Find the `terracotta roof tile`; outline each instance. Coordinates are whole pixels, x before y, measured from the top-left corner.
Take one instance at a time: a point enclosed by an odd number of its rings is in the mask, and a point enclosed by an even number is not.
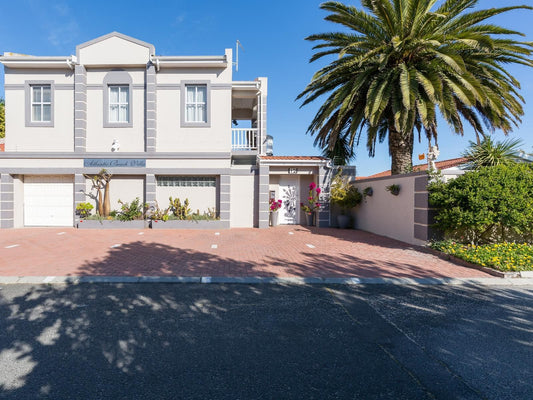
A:
[[[261,156],[261,159],[268,160],[327,160],[327,158],[319,156]]]
[[[436,161],[436,166],[439,170],[451,168],[467,163],[467,159],[463,157],[456,158],[437,162]],[[357,177],[356,180],[360,180],[364,179],[375,178],[383,177],[391,175],[391,170],[387,170],[379,173],[364,177]],[[423,164],[415,165],[413,168],[413,172],[427,171],[428,166],[427,162]]]

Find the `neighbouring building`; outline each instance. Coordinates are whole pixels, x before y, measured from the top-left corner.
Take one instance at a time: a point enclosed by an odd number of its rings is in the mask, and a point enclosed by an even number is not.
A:
[[[5,68],[6,125],[5,152],[0,152],[0,227],[5,228],[31,226],[76,226],[76,205],[82,202],[94,202],[87,194],[91,193],[91,183],[83,174],[97,174],[103,167],[113,174],[110,189],[111,209],[119,209],[118,199],[129,202],[137,197],[152,205],[157,202],[162,208],[168,205],[169,196],[189,199],[191,210],[215,209],[223,227],[269,227],[269,197],[282,198],[284,207],[280,215],[280,223],[297,224],[304,220],[298,204],[307,198],[309,183],[314,182],[327,190],[331,173],[329,160],[321,157],[280,157],[271,154],[267,132],[267,78],[258,78],[252,81],[232,81],[232,49],[219,56],[156,56],[154,45],[114,32],[76,46],[76,55],[63,57],[31,56],[7,53],[0,58]],[[329,226],[329,210],[326,203],[318,215],[318,226]]]

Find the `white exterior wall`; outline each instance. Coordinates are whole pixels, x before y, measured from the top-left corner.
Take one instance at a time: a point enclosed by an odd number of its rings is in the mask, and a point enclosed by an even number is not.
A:
[[[181,105],[181,91],[176,89],[167,90],[157,89],[157,134],[156,151],[161,152],[201,152],[205,151],[216,152],[231,152],[231,89],[212,89],[210,91],[210,102],[208,103],[209,127],[181,127],[181,113],[183,109]],[[175,74],[174,83],[191,79],[191,77],[181,74]],[[157,78],[159,84],[160,74]],[[207,77],[202,77],[203,81]]]
[[[79,61],[84,64],[89,65],[130,65],[134,64],[141,65],[146,64],[150,54],[149,48],[145,47],[124,39],[117,37],[110,37],[100,42],[94,43],[89,46],[80,49],[79,54]]]
[[[249,176],[231,176],[230,209],[230,227],[254,227],[254,205],[256,201],[255,196],[255,178],[254,174]]]
[[[126,203],[129,203],[137,197],[144,203],[144,177],[136,176],[113,176],[110,182],[110,202],[111,210],[115,210],[119,211],[121,207],[118,201],[119,199]],[[92,215],[96,214],[97,208],[97,201],[87,196],[86,201],[93,205]],[[92,188],[91,180],[86,180],[86,193],[90,193],[96,195],[96,190]],[[102,191],[102,196],[104,195],[104,191]]]
[[[104,115],[103,106],[103,93],[101,89],[89,89],[87,92],[87,129],[86,152],[111,152],[111,146],[114,139],[118,139],[120,146],[120,152],[144,152],[144,91],[141,89],[133,89],[132,103],[133,109],[132,117],[133,121],[133,127],[117,128],[103,127],[103,119]]]
[[[192,213],[196,213],[198,211],[201,215],[209,209],[219,211],[217,205],[217,187],[182,187],[156,186],[156,199],[161,210],[169,207],[169,198],[171,195],[174,199],[179,198],[183,204],[186,198],[189,200],[189,207]]]
[[[393,176],[387,179],[367,180],[355,183],[361,194],[365,188],[370,187],[373,189],[373,196],[369,197],[362,201],[360,205],[355,208],[351,215],[355,217],[355,228],[385,236],[415,245],[422,245],[426,242],[414,238],[414,210],[415,192],[414,188],[416,176]],[[399,195],[394,196],[384,188],[393,184],[397,184],[401,187]]]
[[[26,111],[26,101],[24,88],[11,89],[9,87],[5,90],[6,110],[6,130],[5,151],[50,152],[73,152],[74,144],[73,134],[74,126],[74,89],[54,89],[54,107],[53,127],[26,127],[25,119]],[[56,84],[73,84],[73,73],[70,69],[63,71],[40,73],[34,71],[5,68],[5,77],[6,85],[15,85],[23,86],[26,81],[52,81]]]

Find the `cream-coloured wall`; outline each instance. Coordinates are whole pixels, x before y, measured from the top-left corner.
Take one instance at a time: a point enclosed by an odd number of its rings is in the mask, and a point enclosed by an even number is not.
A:
[[[356,186],[362,193],[365,188],[370,187],[373,189],[373,196],[367,197],[359,206],[354,209],[355,223],[356,228],[392,238],[412,244],[423,245],[423,241],[414,238],[414,184],[416,176],[410,176],[404,177],[398,176],[394,176],[387,179],[381,179],[370,181],[357,182]],[[401,187],[399,195],[394,196],[384,188],[393,184],[397,184]]]
[[[87,85],[102,85],[105,77],[114,68],[87,68]],[[130,76],[134,85],[144,84],[145,78],[145,68],[128,68],[124,69]],[[87,89],[90,90],[96,90],[94,89]]]
[[[102,41],[80,49],[79,54],[79,62],[86,65],[117,65],[146,64],[149,60],[150,53],[149,48],[118,37],[111,37]]]
[[[181,68],[177,69],[165,68],[157,72],[157,84],[179,84],[181,80],[208,80],[217,83],[231,83],[231,74],[224,73],[232,69],[228,67],[227,68]]]
[[[19,159],[0,158],[0,168],[83,168],[83,159],[27,159],[23,158]]]
[[[125,202],[129,203],[137,197],[144,203],[144,177],[136,176],[116,175],[111,178],[109,190],[111,210],[120,210],[121,206],[118,202],[119,199]],[[86,192],[96,195],[96,190],[92,188],[91,180],[86,180]],[[96,200],[92,199],[88,196],[86,202],[90,202],[94,207],[91,214],[95,215],[97,208],[97,204]]]
[[[51,152],[71,152],[74,148],[74,94],[73,90],[59,90],[56,88],[54,92],[54,108],[53,127],[25,127],[25,91],[22,89],[9,89],[5,91],[6,107],[6,132],[5,147],[6,151]]]
[[[103,107],[103,94],[102,90],[87,90],[87,129],[86,152],[111,152],[111,147],[114,139],[118,139],[121,152],[144,152],[144,90],[140,89],[133,89],[133,94],[132,103],[133,109],[132,114],[133,122],[133,126],[129,128],[103,128],[103,121],[104,114]]]
[[[186,169],[203,169],[207,168],[211,169],[216,168],[230,168],[230,161],[229,157],[226,159],[146,159],[146,167],[151,169],[154,168],[163,168]],[[195,174],[191,172],[193,175]]]
[[[26,68],[14,68],[4,67],[5,73],[5,85],[16,84],[23,84],[27,80],[49,80],[53,81],[57,84],[74,84],[74,71],[66,66],[65,62],[65,69],[46,69],[40,70],[33,68],[30,69]]]
[[[269,192],[271,191],[275,191],[275,200],[276,200],[280,199],[279,186],[279,175],[270,175],[269,180]]]
[[[24,226],[24,183],[22,175],[16,175],[13,180],[14,188],[14,228],[20,228]]]
[[[231,151],[231,90],[212,90],[210,92],[211,99],[210,104],[210,127],[181,127],[181,121],[180,90],[157,90],[157,141],[156,148],[158,152],[227,152]]]
[[[253,175],[248,176],[231,176],[230,183],[231,187],[230,198],[230,227],[254,227],[254,206],[256,202],[255,195],[255,181],[256,177]]]
[[[219,211],[217,205],[217,187],[174,187],[156,186],[156,199],[161,210],[169,207],[169,198],[171,195],[174,199],[179,198],[182,203],[187,199],[189,200],[189,207],[193,213],[199,212],[201,214],[208,211],[208,209]]]
[[[314,180],[314,176],[305,175],[302,175],[301,177],[300,175],[300,184],[299,189],[300,203],[301,203],[308,204],[309,186]],[[301,222],[306,221],[306,217],[300,206],[299,211],[300,209],[300,215],[299,219]]]

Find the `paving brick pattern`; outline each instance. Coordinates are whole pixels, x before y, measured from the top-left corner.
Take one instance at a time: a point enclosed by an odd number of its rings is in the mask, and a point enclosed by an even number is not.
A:
[[[279,277],[440,277],[473,278],[490,276],[480,271],[460,266],[420,251],[405,243],[361,231],[324,228],[309,228],[298,226],[281,226],[268,229],[190,230],[82,230],[71,228],[33,228],[0,230],[0,276],[62,276],[85,275],[128,276],[195,276],[232,277],[243,276]]]

